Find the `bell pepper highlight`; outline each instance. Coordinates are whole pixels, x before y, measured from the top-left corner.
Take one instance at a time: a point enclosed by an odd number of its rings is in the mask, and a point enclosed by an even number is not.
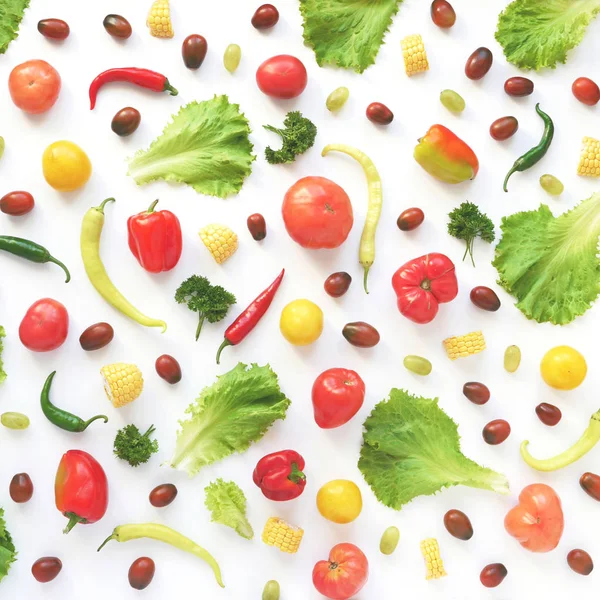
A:
[[[258,463],[253,474],[253,481],[259,487],[266,498],[276,501],[286,501],[299,497],[303,492],[306,485],[306,477],[303,471],[305,464],[303,457],[298,453],[292,450],[283,450],[263,457]]]
[[[448,183],[455,184],[474,179],[478,173],[479,165],[477,157],[471,148],[462,140],[446,127],[436,124],[429,129],[425,136],[419,139],[419,143],[414,149],[414,157],[424,170],[437,179]]]

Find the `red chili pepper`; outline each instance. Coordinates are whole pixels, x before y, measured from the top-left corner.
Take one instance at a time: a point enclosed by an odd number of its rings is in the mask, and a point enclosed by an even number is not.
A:
[[[253,481],[259,487],[266,498],[276,501],[286,501],[299,497],[303,492],[306,485],[306,477],[303,471],[305,464],[303,457],[298,453],[292,450],[283,450],[263,457],[257,464],[253,474]]]
[[[108,503],[108,482],[104,471],[100,464],[89,454],[80,450],[70,450],[63,455],[57,471],[55,482],[55,501],[57,509],[70,520],[63,532],[68,533],[77,523],[90,524],[99,521],[105,514]]]
[[[239,344],[254,328],[267,311],[280,285],[286,269],[282,269],[282,271],[269,287],[262,292],[236,319],[229,327],[224,334],[225,339],[217,351],[216,361],[220,365],[220,356],[223,349],[228,346]]]
[[[99,90],[104,84],[112,82],[128,82],[144,88],[159,92],[167,91],[173,96],[178,95],[178,91],[171,86],[167,78],[162,74],[146,69],[128,67],[126,68],[116,68],[105,71],[96,77],[91,84],[89,89],[90,105],[90,110],[93,110],[96,104],[96,98]]]
[[[142,267],[149,272],[156,273],[173,269],[179,261],[182,251],[182,234],[179,220],[176,215],[169,211],[165,210],[155,212],[154,210],[159,200],[155,200],[150,206],[147,211],[139,213],[129,218],[127,223],[129,248]]]

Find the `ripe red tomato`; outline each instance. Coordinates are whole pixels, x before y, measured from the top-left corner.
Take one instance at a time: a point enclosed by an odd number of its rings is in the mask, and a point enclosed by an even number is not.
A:
[[[564,527],[564,520],[561,502],[559,497],[551,487],[544,484],[533,484],[524,488],[519,496],[519,504],[507,513],[504,523],[506,531],[512,536],[525,548],[533,552],[548,552],[556,548],[561,538]]]
[[[54,105],[58,98],[61,87],[61,78],[58,72],[48,62],[41,60],[30,60],[15,67],[11,72],[9,78],[9,90],[13,103],[22,110],[31,114],[37,114],[46,112]]]
[[[368,578],[368,561],[364,553],[355,545],[348,543],[341,543],[333,547],[329,555],[329,559],[317,562],[313,570],[313,584],[319,593],[332,600],[347,600],[355,595],[364,587]]]
[[[365,395],[365,383],[355,371],[341,368],[333,368],[325,371],[318,376],[312,387],[312,399],[315,421],[319,427],[326,429],[336,428],[350,421],[362,407]]]
[[[596,104],[600,101],[600,88],[594,81],[586,77],[579,77],[572,83],[572,92],[577,99],[584,104],[592,106]]]
[[[19,337],[24,346],[34,352],[45,352],[57,349],[65,342],[68,332],[69,319],[67,310],[64,305],[57,301],[49,298],[44,298],[34,303],[27,311],[19,327]]]
[[[286,230],[293,240],[305,248],[316,249],[325,248],[329,249],[339,247],[347,238],[353,225],[353,214],[351,202],[345,191],[337,184],[327,178],[312,176],[299,179],[285,194],[282,210]]]
[[[290,99],[298,96],[305,90],[307,83],[307,72],[303,63],[295,57],[290,55],[278,55],[268,59],[261,64],[257,70],[256,75],[257,84],[260,90],[265,94],[271,97],[282,99]]]

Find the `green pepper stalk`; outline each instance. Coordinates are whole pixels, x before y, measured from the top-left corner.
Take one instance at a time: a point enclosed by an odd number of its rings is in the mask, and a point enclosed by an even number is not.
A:
[[[562,453],[552,458],[542,460],[533,458],[527,449],[529,441],[524,441],[521,445],[520,451],[522,457],[527,464],[536,470],[548,472],[557,470],[567,466],[576,461],[590,451],[600,440],[600,409],[591,416],[589,424],[580,439],[568,449]]]

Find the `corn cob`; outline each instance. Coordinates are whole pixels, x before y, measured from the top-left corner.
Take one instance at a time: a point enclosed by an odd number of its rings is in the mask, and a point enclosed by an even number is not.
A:
[[[170,14],[169,0],[155,0],[152,5],[147,20],[147,25],[149,28],[152,36],[160,38],[172,38],[174,35]]]
[[[143,387],[143,379],[142,374],[137,365],[121,363],[117,363],[105,366],[100,370],[104,381],[104,388],[107,396],[115,408],[119,408],[134,401],[141,395]]]
[[[238,236],[229,228],[219,224],[211,224],[200,230],[199,234],[202,241],[218,264],[222,264],[224,262],[234,254],[238,247]]]
[[[426,580],[438,579],[447,575],[440,555],[440,551],[438,541],[434,538],[429,538],[422,541],[420,545],[421,551],[426,563]]]
[[[406,74],[409,76],[419,73],[429,71],[429,64],[421,35],[417,34],[407,36],[402,40],[401,45],[403,55]]]
[[[274,546],[283,552],[292,554],[297,552],[303,537],[304,533],[303,529],[290,525],[282,519],[277,517],[270,517],[267,522],[262,533],[262,541],[269,546]]]
[[[600,140],[585,136],[583,139],[583,144],[577,171],[579,175],[591,177],[600,177]]]
[[[452,337],[445,339],[443,343],[448,356],[451,360],[455,360],[458,358],[465,357],[482,352],[486,347],[485,340],[482,331],[475,331],[465,335]]]

